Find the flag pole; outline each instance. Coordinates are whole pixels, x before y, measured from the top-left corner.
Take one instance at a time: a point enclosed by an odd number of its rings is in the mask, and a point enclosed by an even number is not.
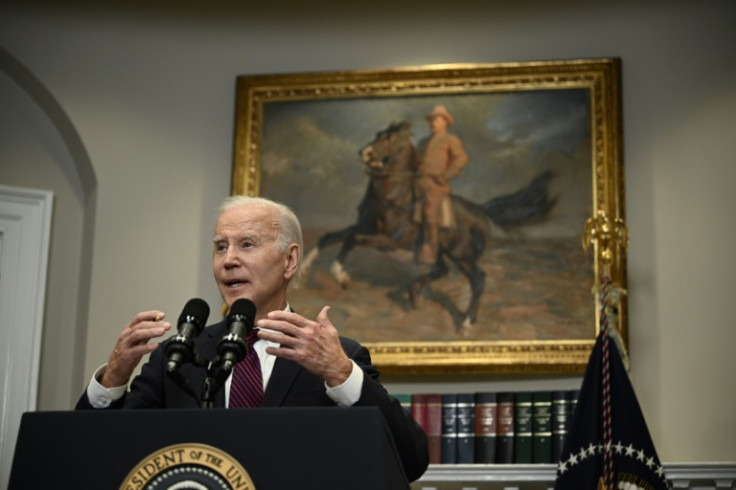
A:
[[[601,449],[603,466],[598,486],[599,490],[614,490],[613,449],[612,432],[610,357],[610,340],[612,336],[618,345],[621,356],[627,369],[629,365],[626,350],[616,326],[618,322],[617,316],[621,294],[625,294],[625,290],[616,284],[612,284],[611,269],[616,259],[614,249],[628,248],[628,230],[623,219],[610,220],[604,210],[598,210],[595,216],[587,220],[583,234],[583,246],[586,251],[590,244],[595,244],[597,262],[601,269],[600,284],[597,288],[598,296],[601,345],[602,376],[601,383],[602,394],[601,399],[602,419],[602,444]],[[609,313],[611,317],[612,323],[609,323]]]
[[[601,321],[600,325],[602,338],[602,398],[603,432],[603,469],[602,476],[604,490],[613,490],[613,469],[612,436],[611,400],[610,373],[610,360],[608,315],[607,311],[608,307],[608,296],[610,281],[610,277],[606,274],[601,279],[602,284],[600,297],[601,309],[600,315]]]

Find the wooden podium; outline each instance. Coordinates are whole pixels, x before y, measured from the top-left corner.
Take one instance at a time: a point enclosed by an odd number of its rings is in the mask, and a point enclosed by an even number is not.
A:
[[[25,413],[22,418],[10,477],[9,490],[52,488],[145,490],[172,488],[177,482],[180,488],[197,488],[247,490],[334,489],[345,490],[408,489],[409,487],[387,426],[378,408],[267,408],[240,410],[130,410],[43,412]],[[189,487],[180,482],[189,481],[196,482]]]

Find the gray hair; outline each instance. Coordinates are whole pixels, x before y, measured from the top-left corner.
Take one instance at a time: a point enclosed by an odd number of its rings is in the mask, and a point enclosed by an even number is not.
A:
[[[275,223],[277,234],[277,245],[282,252],[286,252],[288,248],[291,244],[298,244],[300,252],[299,263],[297,267],[297,271],[293,279],[290,283],[290,287],[295,288],[298,284],[300,276],[301,264],[301,255],[303,252],[303,239],[301,227],[299,220],[294,212],[287,205],[262,197],[258,197],[243,195],[232,195],[223,200],[219,208],[219,215],[231,209],[254,205],[261,205],[276,210],[277,214],[277,222]]]

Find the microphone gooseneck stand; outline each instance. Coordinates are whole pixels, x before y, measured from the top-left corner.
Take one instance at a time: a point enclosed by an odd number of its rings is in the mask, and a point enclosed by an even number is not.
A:
[[[218,356],[211,361],[197,355],[190,361],[196,366],[206,370],[206,376],[201,389],[201,397],[197,395],[189,380],[179,372],[179,364],[168,363],[166,370],[168,376],[175,384],[194,399],[202,409],[211,409],[214,407],[213,402],[213,397],[224,385],[234,366],[230,364],[229,369],[223,367],[222,359]]]
[[[207,365],[207,375],[204,381],[202,389],[202,394],[201,407],[204,409],[213,409],[213,395],[223,387],[232,370],[233,366],[231,366],[229,370],[223,367],[222,359],[218,356]]]

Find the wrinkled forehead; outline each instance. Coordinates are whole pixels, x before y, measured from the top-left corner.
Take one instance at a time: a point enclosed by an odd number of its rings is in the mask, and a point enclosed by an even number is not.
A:
[[[278,231],[278,223],[277,216],[274,210],[268,206],[256,205],[250,205],[230,209],[223,212],[219,217],[215,226],[214,235],[215,239],[234,236],[260,236],[264,238],[274,238]]]

